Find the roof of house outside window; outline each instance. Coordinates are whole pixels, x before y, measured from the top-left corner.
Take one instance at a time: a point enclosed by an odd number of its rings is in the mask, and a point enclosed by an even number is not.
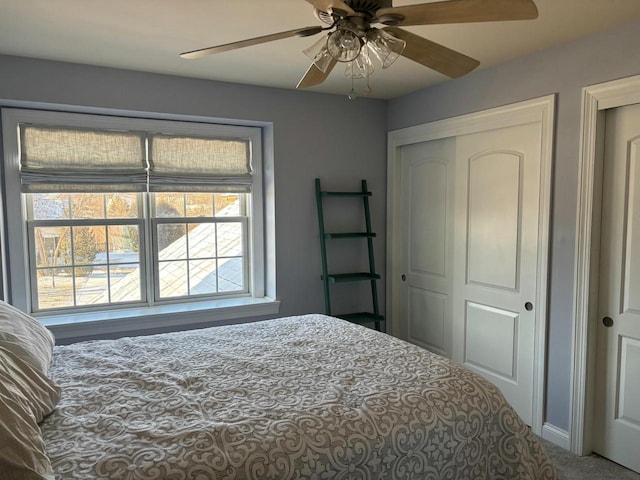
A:
[[[215,223],[202,223],[175,240],[159,252],[159,271],[160,293],[162,298],[240,291],[245,289],[243,278],[243,248],[239,222],[219,222]],[[106,266],[95,266],[86,284],[78,293],[78,303],[83,305],[128,302],[140,300],[140,269],[138,263],[138,252],[116,252],[109,254],[111,265],[111,299],[105,287]],[[237,211],[237,205],[231,204],[219,213],[223,215],[225,210]],[[102,258],[97,256],[93,263],[102,263],[106,260],[103,253]],[[187,281],[187,271],[189,263],[189,285]],[[117,272],[120,264],[121,273]]]

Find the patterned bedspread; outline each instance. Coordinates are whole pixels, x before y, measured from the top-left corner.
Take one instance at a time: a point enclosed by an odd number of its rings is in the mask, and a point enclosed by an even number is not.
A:
[[[495,387],[473,373],[438,356],[387,335],[323,315],[307,315],[255,323],[109,341],[94,341],[56,348],[51,374],[64,390],[58,409],[41,424],[46,447],[58,479],[189,479],[200,480],[271,479],[556,479],[556,474],[536,440]]]

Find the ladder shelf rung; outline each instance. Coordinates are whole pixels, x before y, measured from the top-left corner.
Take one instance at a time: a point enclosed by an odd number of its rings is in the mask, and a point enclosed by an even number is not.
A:
[[[384,317],[385,316],[368,312],[358,312],[354,313],[335,315],[339,318],[353,322],[358,323],[362,323],[379,322],[384,320]]]
[[[353,238],[371,238],[376,237],[376,233],[370,232],[372,233],[364,232],[356,232],[352,233],[324,233],[325,238],[330,239]]]
[[[382,277],[378,274],[374,273],[362,272],[356,273],[334,274],[326,275],[330,283],[349,282],[371,280],[376,280]]]
[[[367,191],[363,192],[362,191],[356,192],[351,192],[329,191],[320,191],[320,195],[324,197],[363,197],[367,196],[368,197],[372,196],[372,192]]]

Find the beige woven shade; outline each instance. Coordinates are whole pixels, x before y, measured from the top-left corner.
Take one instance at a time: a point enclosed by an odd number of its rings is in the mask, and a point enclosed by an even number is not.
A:
[[[146,190],[147,174],[147,166],[145,151],[145,132],[105,131],[63,127],[52,127],[32,125],[21,125],[21,179],[23,192],[60,191],[141,191]]]
[[[223,138],[201,137],[130,131],[84,129],[72,127],[56,127],[22,124],[20,129],[21,141],[21,179],[23,192],[152,191],[206,191],[249,192],[251,187],[251,141],[243,138]]]
[[[151,134],[149,144],[149,187],[151,191],[192,191],[196,190],[245,192],[250,190],[251,181],[251,154],[250,141],[243,139],[211,138],[157,134]]]

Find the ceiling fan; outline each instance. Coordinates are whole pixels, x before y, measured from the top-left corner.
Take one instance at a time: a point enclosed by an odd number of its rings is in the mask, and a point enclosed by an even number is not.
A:
[[[422,25],[536,19],[539,13],[533,0],[449,0],[396,7],[392,7],[392,0],[305,0],[313,6],[316,18],[328,26],[310,26],[211,47],[180,53],[182,58],[195,58],[296,36],[309,37],[326,31],[330,33],[303,51],[314,61],[295,88],[305,88],[320,84],[327,78],[338,62],[347,63],[346,76],[353,78],[368,78],[374,70],[373,57],[385,68],[389,67],[399,56],[403,56],[452,78],[458,77],[470,72],[479,65],[479,61],[398,27]]]

